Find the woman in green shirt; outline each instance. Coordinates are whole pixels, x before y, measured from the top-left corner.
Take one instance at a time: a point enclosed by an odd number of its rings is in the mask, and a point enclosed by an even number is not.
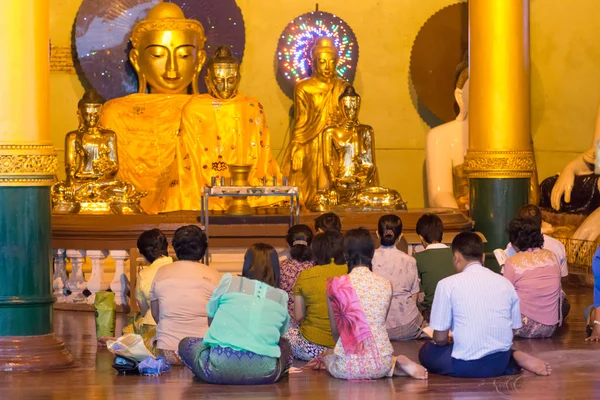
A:
[[[287,310],[288,294],[277,287],[280,277],[280,271],[277,253],[269,244],[258,243],[252,246],[245,255],[242,277],[225,274],[207,305],[209,329],[204,338],[186,338],[179,343],[179,354],[184,362],[198,378],[208,383],[221,384],[246,384],[251,385],[275,383],[289,370],[288,360],[290,353],[289,343],[280,337],[288,330],[290,318]]]
[[[327,280],[347,274],[347,269],[343,252],[343,237],[339,232],[331,231],[326,231],[315,236],[311,245],[316,265],[301,272],[294,286],[294,318],[299,325],[299,328],[292,327],[284,337],[290,341],[294,357],[301,360],[308,361],[319,356],[323,351],[336,346],[332,336],[327,305],[326,290]]]

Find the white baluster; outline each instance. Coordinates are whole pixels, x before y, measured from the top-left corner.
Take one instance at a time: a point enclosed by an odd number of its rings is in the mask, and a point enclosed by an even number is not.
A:
[[[129,266],[130,253],[126,250],[111,250],[110,253],[111,257],[115,260],[115,274],[109,288],[115,293],[115,301],[117,306],[122,305],[128,305],[126,293],[129,289],[129,280],[126,274],[127,269]]]
[[[105,260],[108,255],[108,251],[100,250],[89,250],[86,255],[91,259],[92,269],[92,273],[87,285],[87,289],[92,293],[87,299],[88,304],[94,304],[96,292],[106,291],[109,287],[109,283],[103,280],[104,274],[104,268]]]
[[[87,289],[87,283],[85,280],[83,273],[83,266],[86,255],[86,250],[78,250],[68,249],[66,252],[67,257],[71,259],[72,269],[70,277],[66,283],[66,287],[71,293],[66,300],[70,303],[85,303],[86,299],[82,292]]]
[[[53,293],[57,300],[57,302],[62,303],[66,302],[66,298],[64,292],[67,279],[68,281],[66,270],[66,249],[54,249],[53,252],[54,265],[53,284]]]

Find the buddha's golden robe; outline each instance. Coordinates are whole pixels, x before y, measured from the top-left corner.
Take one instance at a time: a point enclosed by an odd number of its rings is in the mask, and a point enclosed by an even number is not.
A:
[[[218,100],[208,94],[196,95],[184,107],[178,146],[176,173],[167,191],[165,207],[160,211],[166,212],[180,210],[199,210],[204,186],[210,186],[212,176],[220,181],[221,177],[225,177],[226,186],[230,184],[230,175],[226,164],[254,164],[248,179],[251,185],[262,185],[262,178],[267,176],[267,184],[272,185],[273,176],[277,177],[280,186],[282,178],[279,167],[271,152],[270,135],[262,105],[254,98],[240,95],[228,100]],[[254,207],[271,204],[282,199],[273,197],[264,198],[249,197],[249,204]],[[225,209],[227,199],[211,198],[209,208],[214,209]]]
[[[310,205],[319,190],[327,189],[327,178],[323,162],[323,132],[327,126],[335,125],[339,118],[338,105],[339,98],[349,83],[336,77],[329,83],[322,82],[313,77],[300,81],[296,86],[294,92],[294,125],[290,142],[284,155],[282,169],[284,175],[289,176],[291,185],[299,187],[301,200],[306,205]],[[297,147],[304,150],[303,167],[297,171],[293,171],[292,162],[294,151]]]
[[[146,213],[153,214],[160,212],[164,208],[165,200],[165,188],[170,186],[171,181],[172,167],[175,161],[182,111],[185,104],[193,97],[189,95],[140,94],[134,94],[111,100],[105,104],[100,122],[102,126],[116,132],[119,166],[117,178],[123,181],[130,182],[139,190],[148,192],[148,196],[141,200],[141,207]]]

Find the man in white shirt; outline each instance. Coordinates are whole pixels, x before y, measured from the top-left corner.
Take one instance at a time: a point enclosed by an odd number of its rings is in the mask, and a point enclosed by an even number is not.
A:
[[[457,274],[441,280],[437,285],[431,314],[430,327],[434,330],[433,342],[428,342],[421,348],[419,356],[420,362],[429,372],[456,377],[473,378],[483,378],[518,374],[522,368],[538,375],[550,375],[551,367],[543,361],[521,351],[512,350],[513,330],[522,327],[519,300],[513,285],[505,278],[484,267],[484,251],[482,239],[474,232],[464,232],[456,236],[452,243],[453,259]],[[449,334],[451,329],[454,343],[450,343]]]

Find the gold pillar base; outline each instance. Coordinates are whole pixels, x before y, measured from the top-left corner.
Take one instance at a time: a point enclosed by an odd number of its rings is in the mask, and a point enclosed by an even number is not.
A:
[[[243,164],[228,164],[228,167],[234,186],[249,186],[248,177],[253,165]],[[227,215],[236,216],[252,215],[253,211],[248,202],[247,197],[233,197],[232,201],[226,212]]]

